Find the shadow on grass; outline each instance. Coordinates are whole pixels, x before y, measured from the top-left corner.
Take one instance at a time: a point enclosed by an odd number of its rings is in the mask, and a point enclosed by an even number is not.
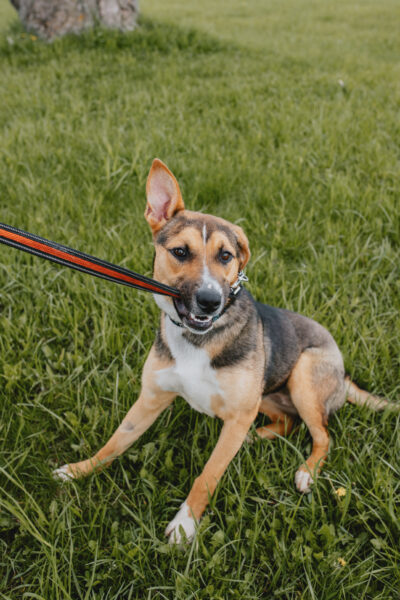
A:
[[[36,63],[42,63],[69,53],[99,51],[107,55],[123,51],[141,57],[150,53],[169,55],[176,53],[191,53],[196,55],[225,52],[234,47],[230,44],[224,43],[204,33],[191,28],[184,28],[171,24],[152,21],[142,17],[136,31],[124,33],[116,30],[110,30],[99,27],[93,28],[79,35],[71,34],[50,43],[41,40],[24,29],[21,23],[15,21],[5,33],[0,41],[0,58],[18,61],[21,66],[26,64],[31,66]]]

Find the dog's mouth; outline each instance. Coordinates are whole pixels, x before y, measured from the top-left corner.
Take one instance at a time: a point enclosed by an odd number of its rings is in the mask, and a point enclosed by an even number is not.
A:
[[[213,317],[206,315],[196,315],[187,309],[185,305],[181,299],[175,299],[175,297],[173,301],[177,313],[181,320],[183,325],[187,327],[196,331],[204,333],[212,327],[213,323]]]

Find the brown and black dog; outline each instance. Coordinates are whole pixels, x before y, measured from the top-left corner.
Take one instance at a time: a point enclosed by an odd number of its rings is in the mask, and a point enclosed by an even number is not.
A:
[[[110,463],[140,437],[177,395],[182,396],[193,408],[210,416],[217,416],[224,422],[218,443],[179,511],[166,530],[172,544],[194,537],[196,525],[225,470],[242,445],[259,411],[273,422],[256,430],[260,437],[269,439],[290,433],[296,416],[300,416],[309,428],[313,442],[312,453],[294,476],[299,492],[308,492],[328,453],[329,438],[327,428],[328,416],[342,406],[346,399],[378,409],[387,405],[387,401],[368,394],[345,377],[342,356],[332,336],[315,321],[292,312],[258,303],[241,286],[242,272],[250,257],[248,241],[241,228],[218,217],[185,210],[176,178],[160,160],[154,159],[147,181],[147,204],[145,216],[152,230],[155,249],[154,278],[179,290],[180,300],[155,295],[156,301],[162,312],[159,332],[144,366],[140,396],[106,445],[92,457],[81,462],[65,465],[54,472],[62,480],[83,476]]]

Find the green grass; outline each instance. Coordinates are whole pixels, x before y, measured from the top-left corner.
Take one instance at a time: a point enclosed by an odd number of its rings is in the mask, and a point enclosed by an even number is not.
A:
[[[399,402],[400,216],[398,194],[400,121],[398,3],[394,1],[349,3],[294,0],[253,2],[143,2],[141,28],[129,35],[99,31],[47,45],[31,39],[12,19],[6,0],[1,0],[0,69],[0,184],[2,221],[151,275],[152,255],[151,237],[143,217],[145,179],[153,157],[161,157],[178,176],[188,208],[215,213],[243,225],[249,236],[252,250],[248,287],[259,300],[300,311],[326,325],[341,345],[347,370],[367,388]],[[169,548],[162,533],[213,449],[222,424],[192,410],[180,399],[132,448],[106,471],[70,485],[58,485],[50,476],[54,466],[90,456],[111,434],[139,392],[141,369],[157,327],[157,310],[150,295],[114,286],[1,247],[0,286],[1,465],[0,520],[0,597],[53,600],[286,598],[291,599],[399,599],[399,459],[398,414],[375,414],[348,405],[330,420],[331,455],[312,494],[302,497],[294,490],[294,472],[310,448],[310,436],[303,426],[287,440],[261,441],[243,448],[229,468],[204,519],[196,542],[183,551]],[[344,499],[334,494],[338,486],[347,489]]]

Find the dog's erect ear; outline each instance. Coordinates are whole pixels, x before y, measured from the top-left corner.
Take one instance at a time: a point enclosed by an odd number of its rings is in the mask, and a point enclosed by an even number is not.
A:
[[[184,210],[184,205],[177,180],[164,163],[158,159],[154,159],[148,177],[146,186],[147,202],[145,213],[145,217],[155,235],[166,223],[170,219],[179,211]]]
[[[250,252],[248,239],[243,230],[240,226],[234,225],[234,229],[239,249],[239,270],[243,270],[248,262],[250,258],[251,254]]]

